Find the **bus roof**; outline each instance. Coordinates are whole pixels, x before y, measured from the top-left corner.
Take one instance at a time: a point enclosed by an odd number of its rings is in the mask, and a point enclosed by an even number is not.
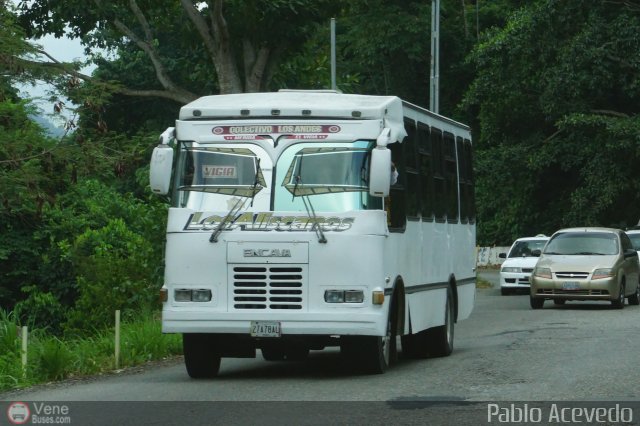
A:
[[[384,126],[390,128],[392,141],[401,141],[406,135],[403,122],[403,104],[400,98],[393,96],[376,96],[338,93],[334,91],[304,91],[286,90],[288,91],[215,95],[202,97],[182,107],[179,116],[179,120],[264,119],[270,118],[309,119],[343,119],[352,120],[375,119],[384,120]]]

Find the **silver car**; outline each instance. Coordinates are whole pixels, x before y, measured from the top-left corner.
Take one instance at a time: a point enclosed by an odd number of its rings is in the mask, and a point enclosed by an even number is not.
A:
[[[623,309],[626,297],[631,305],[640,305],[640,268],[638,255],[626,233],[620,229],[588,227],[564,229],[556,232],[544,248],[532,274],[530,290],[530,303],[533,310],[542,308],[545,300],[550,299],[560,306],[568,300],[610,300],[614,307]]]

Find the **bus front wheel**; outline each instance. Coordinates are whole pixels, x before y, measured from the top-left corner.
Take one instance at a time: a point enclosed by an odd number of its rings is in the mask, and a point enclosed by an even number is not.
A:
[[[396,336],[395,315],[390,314],[387,327],[387,331],[385,336],[342,336],[341,351],[354,369],[366,374],[381,374],[397,359]]]
[[[193,334],[185,333],[183,336],[183,349],[186,369],[191,378],[208,378],[216,376],[219,371],[221,361],[221,357],[217,348],[214,336],[209,334]]]

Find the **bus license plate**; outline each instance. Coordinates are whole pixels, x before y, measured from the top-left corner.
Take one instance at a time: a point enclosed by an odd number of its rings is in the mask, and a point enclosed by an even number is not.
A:
[[[578,290],[580,289],[580,285],[579,282],[569,281],[565,282],[563,282],[563,284],[562,288],[565,290]]]
[[[268,321],[251,321],[250,329],[250,333],[252,337],[281,337],[281,331],[280,322]]]

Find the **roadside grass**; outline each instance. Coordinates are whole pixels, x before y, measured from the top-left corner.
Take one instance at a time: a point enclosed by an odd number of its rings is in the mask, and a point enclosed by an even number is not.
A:
[[[29,330],[28,348],[27,353],[28,358],[26,370],[22,367],[20,326],[13,314],[0,311],[0,392],[27,387],[32,385],[70,378],[86,376],[113,371],[115,367],[115,342],[113,330],[97,332],[92,336],[80,338],[69,337],[61,338],[51,335],[44,329]],[[119,368],[129,367],[142,364],[149,361],[162,359],[182,353],[182,343],[179,335],[162,335],[160,321],[156,314],[145,314],[133,322],[124,322],[121,326]]]
[[[494,287],[493,283],[477,275],[476,276],[476,288],[481,289],[489,289]],[[485,269],[489,269],[487,268],[482,268]]]
[[[490,282],[481,278],[477,278],[476,281],[476,288],[483,289],[488,289],[493,288],[493,284]]]

